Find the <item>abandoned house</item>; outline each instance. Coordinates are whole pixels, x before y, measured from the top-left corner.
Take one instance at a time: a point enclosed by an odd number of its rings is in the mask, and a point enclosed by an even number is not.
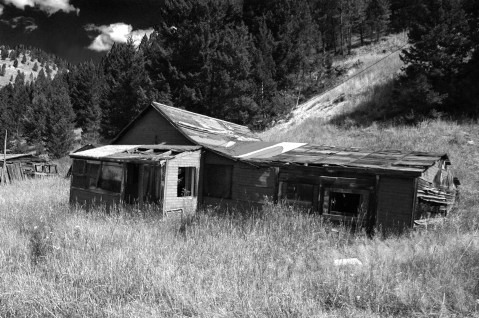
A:
[[[12,154],[0,155],[0,182],[10,183],[16,181],[24,180],[27,178],[43,177],[44,176],[55,175],[58,173],[56,164],[51,163],[46,159],[36,155],[35,150],[34,152],[19,154]],[[6,165],[6,169],[4,169],[4,160]],[[1,180],[3,176],[5,180]]]
[[[111,202],[150,202],[161,204],[164,212],[179,209],[197,209],[199,205],[255,205],[263,203],[266,197],[276,202],[280,201],[297,205],[310,213],[315,213],[331,220],[345,221],[366,226],[378,225],[386,230],[413,227],[415,221],[428,217],[446,214],[454,204],[456,188],[450,169],[450,162],[446,154],[392,151],[367,151],[355,148],[345,149],[300,143],[282,142],[263,142],[246,127],[157,103],[152,103],[119,133],[111,145],[70,154],[74,160],[70,199],[72,203]]]

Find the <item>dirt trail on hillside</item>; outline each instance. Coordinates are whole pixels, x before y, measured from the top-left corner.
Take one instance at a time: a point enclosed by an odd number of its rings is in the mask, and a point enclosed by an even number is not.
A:
[[[357,68],[353,68],[348,71],[348,78],[336,87],[312,98],[294,108],[291,112],[287,119],[280,120],[271,128],[264,133],[273,135],[275,131],[282,131],[287,130],[299,125],[305,120],[311,118],[318,118],[322,119],[326,122],[337,116],[351,111],[362,102],[368,99],[367,94],[376,86],[391,80],[399,73],[403,64],[399,57],[400,51],[378,54],[371,54],[366,57],[357,55],[356,59],[362,62],[362,67]]]

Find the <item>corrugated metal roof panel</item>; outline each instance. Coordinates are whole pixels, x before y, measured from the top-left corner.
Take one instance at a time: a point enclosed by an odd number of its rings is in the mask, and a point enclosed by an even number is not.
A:
[[[222,148],[227,148],[232,142],[259,141],[262,140],[247,127],[196,113],[154,102],[151,104],[158,110],[165,115],[186,135],[194,141],[201,145],[218,147]]]
[[[357,148],[340,148],[325,146],[308,144],[279,154],[268,157],[256,156],[252,155],[246,158],[260,163],[262,159],[266,162],[276,162],[302,164],[312,164],[316,166],[336,166],[356,168],[381,171],[400,171],[416,173],[421,173],[436,163],[440,159],[448,159],[446,154],[425,153],[413,152],[404,152],[396,150],[392,150],[372,151],[368,152]]]

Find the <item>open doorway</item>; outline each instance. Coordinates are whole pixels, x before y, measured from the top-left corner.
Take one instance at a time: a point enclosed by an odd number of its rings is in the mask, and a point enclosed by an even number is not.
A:
[[[140,166],[139,164],[127,163],[126,166],[126,172],[125,191],[125,195],[124,199],[126,203],[130,204],[139,203],[139,182]]]

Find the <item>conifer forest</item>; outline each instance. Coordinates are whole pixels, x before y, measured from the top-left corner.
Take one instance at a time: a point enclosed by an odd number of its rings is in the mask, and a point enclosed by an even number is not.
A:
[[[411,111],[417,116],[428,117],[432,110],[454,115],[463,114],[475,116],[479,110],[477,83],[479,79],[479,3],[473,0],[266,0],[166,0],[154,32],[137,46],[131,40],[126,43],[116,43],[98,64],[91,61],[73,65],[59,58],[29,47],[1,47],[0,75],[5,76],[5,60],[14,60],[14,67],[26,62],[27,58],[36,59],[34,70],[40,70],[36,79],[29,78],[19,71],[0,91],[0,129],[9,131],[9,148],[20,150],[25,142],[46,151],[54,157],[64,156],[72,148],[74,128],[82,128],[82,143],[110,140],[137,114],[152,101],[159,102],[245,125],[260,131],[289,112],[295,105],[332,87],[341,76],[341,68],[333,66],[333,60],[351,54],[351,48],[380,41],[388,33],[407,32],[409,44],[400,55],[405,64],[402,75],[394,84],[394,98],[386,102],[392,116]]]

